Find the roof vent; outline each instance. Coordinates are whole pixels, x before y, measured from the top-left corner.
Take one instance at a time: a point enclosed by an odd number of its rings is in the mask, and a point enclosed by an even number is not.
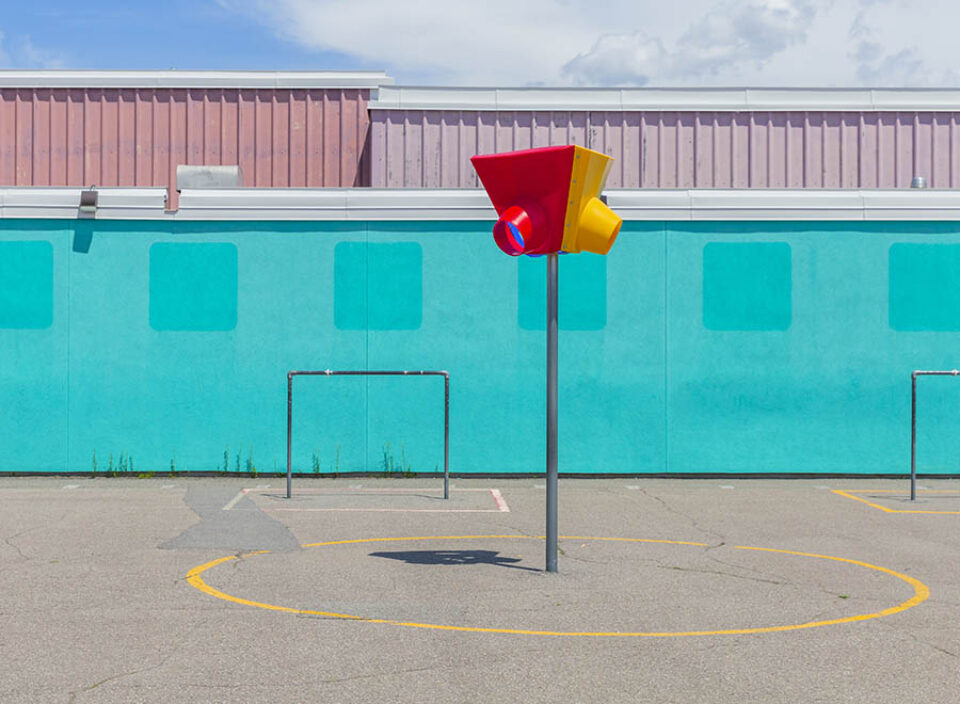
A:
[[[242,170],[239,165],[220,166],[204,165],[178,165],[176,169],[176,178],[177,190],[192,189],[238,188],[243,186]]]

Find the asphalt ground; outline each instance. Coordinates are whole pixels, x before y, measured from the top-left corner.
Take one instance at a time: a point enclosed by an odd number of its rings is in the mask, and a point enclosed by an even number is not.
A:
[[[542,480],[455,480],[448,501],[439,482],[426,479],[301,479],[287,500],[282,479],[194,478],[0,478],[0,702],[840,702],[960,702],[960,481],[923,480],[916,502],[908,501],[908,482],[870,479],[766,480],[561,479],[559,574],[544,573],[544,488]]]

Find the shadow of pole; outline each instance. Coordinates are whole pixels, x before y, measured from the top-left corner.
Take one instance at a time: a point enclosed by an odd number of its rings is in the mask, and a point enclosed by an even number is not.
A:
[[[419,565],[475,565],[484,564],[528,571],[539,572],[542,570],[514,564],[522,561],[518,558],[501,557],[497,551],[481,550],[424,550],[420,551],[374,552],[368,556],[391,559]]]

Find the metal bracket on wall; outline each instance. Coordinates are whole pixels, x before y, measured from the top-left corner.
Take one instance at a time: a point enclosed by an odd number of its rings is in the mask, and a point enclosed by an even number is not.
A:
[[[82,219],[96,218],[98,199],[98,192],[93,188],[81,190],[80,195],[79,212],[78,217]]]

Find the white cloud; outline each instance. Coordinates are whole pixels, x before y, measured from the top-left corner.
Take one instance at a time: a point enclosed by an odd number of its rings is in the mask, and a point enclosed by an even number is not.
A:
[[[934,18],[941,22],[955,20],[959,14],[955,4],[931,0],[927,0],[922,8],[895,0],[862,0],[863,5],[850,29],[851,44],[848,53],[858,84],[881,86],[946,86],[958,84],[958,65],[952,48],[944,39],[945,32],[938,32],[929,20]]]
[[[641,31],[625,34],[603,34],[588,52],[579,55],[563,66],[563,75],[578,84],[590,84],[598,82],[620,85],[635,85],[642,86],[649,83],[652,75],[662,77],[664,66],[670,58],[663,45],[658,39],[652,38]]]
[[[0,30],[0,68],[40,68],[53,69],[65,67],[66,63],[60,54],[40,48],[34,45],[29,36],[19,36],[8,42],[6,35]]]
[[[668,51],[661,41],[642,32],[602,36],[588,53],[579,55],[563,67],[563,72],[577,83],[635,83],[643,86],[653,76],[662,82],[708,81],[728,69],[751,64],[759,66],[791,45],[803,42],[816,14],[812,3],[801,0],[762,0],[751,2],[724,0],[694,19]]]
[[[375,66],[385,68],[401,82],[476,85],[780,85],[787,86],[906,85],[946,85],[956,82],[953,29],[960,18],[960,4],[952,0],[924,0],[922,6],[903,0],[685,0],[668,4],[651,0],[423,0],[218,0],[222,6],[251,16],[277,34],[307,49],[338,53],[356,61],[358,67]]]
[[[12,63],[8,54],[5,49],[4,45],[5,39],[5,34],[0,30],[0,68],[10,67],[11,63]]]
[[[19,61],[24,67],[30,67],[50,69],[56,69],[65,68],[66,62],[59,53],[38,47],[34,44],[29,36],[25,35],[20,39],[18,55]]]

